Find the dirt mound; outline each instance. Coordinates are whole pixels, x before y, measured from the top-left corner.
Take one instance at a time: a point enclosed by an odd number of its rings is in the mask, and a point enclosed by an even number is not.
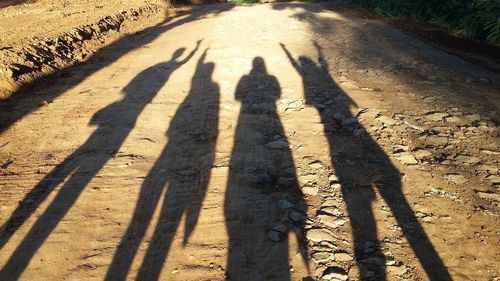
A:
[[[148,4],[123,10],[117,9],[121,6],[112,5],[108,6],[102,5],[97,7],[107,10],[99,12],[104,15],[99,18],[89,17],[70,17],[68,24],[61,25],[46,32],[39,30],[40,26],[27,29],[22,29],[18,32],[8,28],[16,22],[22,21],[23,17],[15,16],[7,19],[6,29],[0,30],[0,34],[6,35],[0,43],[0,99],[8,98],[21,86],[55,71],[85,61],[94,52],[101,47],[127,33],[134,32],[141,29],[145,26],[159,21],[164,18],[168,11],[173,9],[159,3]],[[16,6],[3,9],[2,14],[9,13],[8,9],[13,10],[26,9],[26,7]],[[77,9],[64,9],[65,13],[71,14],[72,11],[77,14],[84,8],[80,5]],[[51,23],[56,18],[48,18],[47,23]],[[37,9],[32,7],[28,10],[32,12]],[[33,36],[27,38],[27,34]]]

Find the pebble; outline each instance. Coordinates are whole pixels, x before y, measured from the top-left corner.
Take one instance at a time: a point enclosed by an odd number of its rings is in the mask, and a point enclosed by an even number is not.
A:
[[[393,119],[386,116],[380,116],[375,119],[382,123],[386,125],[394,125],[396,123]]]
[[[323,202],[322,206],[324,205],[328,207],[321,207],[320,212],[323,213],[329,214],[333,216],[342,216],[343,214],[341,210],[334,206],[338,204],[337,202],[332,202],[332,205],[327,205],[324,203]]]
[[[464,155],[460,155],[456,157],[455,156],[455,161],[458,163],[473,165],[478,163],[482,161],[479,158],[471,156]]]
[[[317,242],[316,243],[324,241],[336,241],[337,239],[331,232],[325,229],[312,229],[308,231],[306,235],[307,239],[313,242]]]
[[[414,154],[416,158],[420,160],[425,158],[429,158],[432,157],[433,153],[427,150],[421,150],[423,149],[415,151],[414,150]]]
[[[489,200],[500,201],[500,194],[495,193],[491,192],[480,191],[476,191],[477,194],[480,198]]]
[[[339,179],[338,178],[335,174],[331,174],[328,179],[330,182],[338,182]]]
[[[305,195],[309,195],[314,196],[318,195],[319,191],[319,188],[316,186],[304,186],[303,188],[302,186],[302,191]]]
[[[404,153],[395,154],[396,158],[402,163],[406,165],[414,165],[418,164],[418,162],[412,154],[407,152],[402,152]]]
[[[499,170],[498,167],[490,165],[479,165],[476,169],[479,171],[485,172],[489,174],[497,174]]]
[[[454,116],[453,117],[449,117],[445,118],[445,121],[449,123],[463,123],[463,120],[461,118]]]
[[[334,255],[330,252],[323,251],[319,252],[316,252],[312,254],[312,258],[318,263],[324,263],[332,261],[334,259]]]
[[[346,253],[338,252],[339,253],[335,253],[334,256],[335,261],[344,262],[353,260],[353,257],[350,255]]]
[[[425,115],[425,118],[430,121],[440,121],[444,118],[450,116],[446,113],[433,113]]]
[[[457,184],[459,185],[464,183],[468,180],[462,175],[453,173],[449,173],[444,176],[446,180],[455,184]]]
[[[430,136],[426,136],[424,140],[426,144],[433,146],[443,146],[447,144],[448,143],[448,139],[447,137],[432,135]]]
[[[307,174],[309,175],[306,175],[298,177],[299,184],[302,186],[309,184],[312,184],[316,182],[317,178],[317,176],[312,174]]]
[[[315,162],[311,162],[308,166],[313,169],[318,170],[316,169],[320,169],[324,167],[323,163],[320,161],[313,161]]]
[[[479,122],[481,120],[481,116],[478,114],[471,114],[464,117],[471,122]]]
[[[499,185],[500,183],[500,177],[496,175],[490,175],[485,178],[490,181],[493,185]]]
[[[321,215],[317,216],[318,220],[325,225],[332,228],[336,228],[341,226],[347,223],[347,219],[335,217],[336,216],[326,215]]]
[[[323,273],[321,277],[324,280],[348,280],[348,276],[345,271],[341,268],[337,267],[328,267]]]

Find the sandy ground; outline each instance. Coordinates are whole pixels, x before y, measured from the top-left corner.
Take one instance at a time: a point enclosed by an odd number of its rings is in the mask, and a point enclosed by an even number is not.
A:
[[[499,214],[499,141],[498,136],[500,76],[440,51],[381,23],[339,13],[319,3],[281,3],[237,6],[223,4],[198,7],[193,12],[119,40],[97,53],[90,62],[69,69],[55,79],[1,104],[0,167],[0,280],[496,280],[500,277]]]
[[[2,21],[0,28],[0,48],[12,46],[23,40],[29,40],[33,37],[44,37],[51,38],[86,23],[92,23],[111,14],[118,13],[131,9],[138,8],[150,4],[162,5],[164,2],[160,0],[117,0],[113,1],[109,0],[86,0],[72,1],[64,0],[60,1],[48,0],[40,0],[16,1],[2,0],[0,3],[0,17]]]

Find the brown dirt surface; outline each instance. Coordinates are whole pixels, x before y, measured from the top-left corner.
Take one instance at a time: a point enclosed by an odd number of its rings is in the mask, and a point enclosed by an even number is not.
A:
[[[0,103],[0,280],[298,280],[498,280],[500,276],[500,136],[499,132],[500,74],[434,47],[377,19],[369,19],[324,3],[294,2],[244,5],[219,4],[200,6],[105,43],[81,64],[58,69]]]
[[[130,1],[97,1],[93,0],[77,1],[56,1],[39,0],[29,1],[4,2],[4,7],[0,9],[0,17],[2,21],[0,28],[0,99],[8,97],[22,86],[28,84],[35,79],[42,77],[61,69],[85,61],[95,51],[128,33],[138,31],[152,24],[159,22],[174,11],[165,1],[158,0]]]
[[[69,31],[76,27],[87,24],[96,22],[104,17],[125,11],[131,9],[136,9],[149,5],[163,5],[163,1],[159,0],[115,0],[117,1],[107,0],[102,1],[94,0],[64,1],[44,0],[37,0],[33,1],[11,1],[18,4],[0,8],[0,16],[2,19],[2,24],[0,28],[0,48],[11,47],[23,41],[29,40],[34,37],[39,37],[52,38]]]

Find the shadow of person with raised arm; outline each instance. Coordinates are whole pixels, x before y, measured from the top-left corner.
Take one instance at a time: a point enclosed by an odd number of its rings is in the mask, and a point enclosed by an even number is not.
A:
[[[347,206],[353,234],[355,253],[355,257],[360,270],[360,279],[367,279],[386,280],[385,266],[386,259],[381,250],[380,243],[377,236],[377,226],[372,207],[372,202],[375,198],[375,194],[377,190],[389,207],[430,280],[452,280],[445,266],[419,222],[401,190],[401,178],[399,172],[379,145],[370,136],[350,112],[349,108],[355,104],[337,85],[329,73],[328,66],[324,58],[320,46],[315,43],[318,53],[318,62],[306,56],[300,56],[297,62],[283,44],[281,44],[292,65],[302,77],[306,103],[317,109],[325,129],[325,134],[328,140],[332,164],[342,186],[342,194]],[[339,124],[339,119],[346,121]]]
[[[134,214],[130,224],[115,254],[111,265],[106,276],[106,280],[125,280],[131,265],[162,195],[164,197],[158,221],[136,280],[152,281],[158,280],[177,229],[183,217],[185,217],[185,230],[183,242],[185,244],[193,231],[198,219],[202,203],[206,193],[212,167],[215,157],[215,145],[218,132],[219,98],[219,86],[212,79],[215,63],[206,63],[207,49],[198,61],[196,70],[192,80],[190,92],[180,106],[172,120],[168,129],[168,142],[158,159],[143,182]]]
[[[221,3],[222,4],[202,5],[187,11],[176,11],[174,16],[169,16],[163,21],[153,26],[146,28],[141,31],[123,37],[101,48],[95,53],[91,57],[88,62],[75,66],[69,66],[66,68],[58,70],[51,74],[42,78],[38,79],[16,91],[6,100],[0,99],[0,134],[12,126],[14,123],[37,110],[42,102],[56,99],[65,92],[77,85],[98,71],[110,65],[130,52],[148,44],[152,42],[161,35],[171,30],[208,17],[209,16],[216,16],[230,10],[235,7],[233,4]],[[57,86],[46,86],[57,81]],[[71,76],[70,78],[60,79],[64,76]]]
[[[26,196],[3,227],[1,237],[1,245],[5,244],[15,231],[20,227],[20,223],[30,216],[59,184],[64,183],[52,202],[36,221],[0,272],[3,280],[17,280],[36,252],[72,206],[86,186],[104,165],[116,154],[126,138],[134,127],[137,118],[147,104],[151,102],[159,90],[166,82],[172,73],[191,58],[199,46],[200,40],[196,47],[185,59],[179,60],[185,50],[181,48],[175,51],[170,60],[151,67],[138,74],[123,90],[124,98],[95,113],[90,123],[98,125],[98,127],[85,143],[81,146],[41,180]]]
[[[230,164],[229,176],[225,199],[224,210],[229,237],[229,244],[226,280],[290,280],[288,234],[292,230],[298,238],[303,259],[307,263],[307,252],[303,237],[306,204],[296,178],[295,166],[284,130],[277,113],[276,102],[282,92],[276,78],[268,73],[263,59],[257,56],[253,61],[253,67],[249,74],[242,77],[236,88],[235,99],[241,102],[241,108],[236,129]]]

